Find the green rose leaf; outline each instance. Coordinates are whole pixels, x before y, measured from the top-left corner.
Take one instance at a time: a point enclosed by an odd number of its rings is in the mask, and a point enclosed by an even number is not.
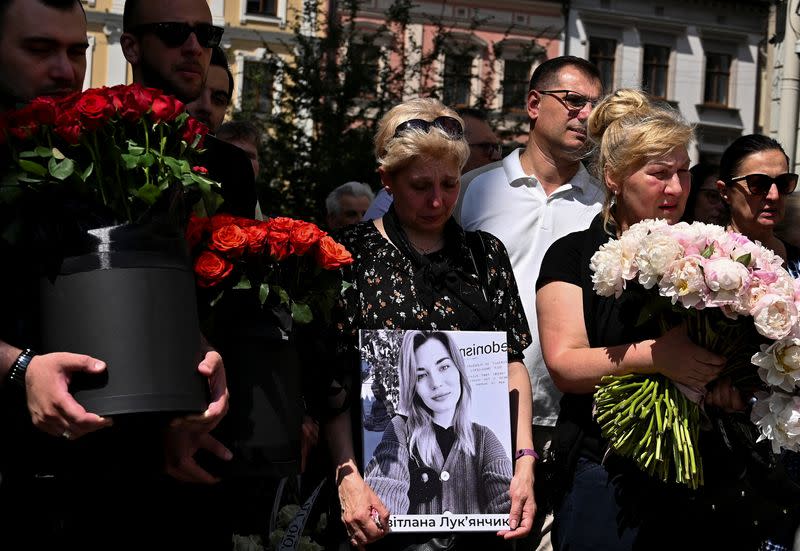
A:
[[[36,152],[35,150],[30,150],[28,151],[24,151],[19,153],[19,157],[22,158],[38,158],[39,156]]]
[[[270,291],[268,283],[262,283],[259,288],[259,300],[261,305],[263,306],[268,296]]]
[[[42,147],[37,147],[36,150],[40,157],[47,157],[51,156],[56,159],[61,160],[65,159],[65,155],[57,148],[53,147],[50,151],[46,148]],[[40,150],[45,150],[44,152],[40,152]]]
[[[273,284],[272,289],[278,294],[281,304],[289,304],[290,302],[289,296],[286,290],[279,286]]]
[[[160,195],[161,191],[158,187],[152,184],[148,183],[140,187],[135,193],[136,197],[140,199],[146,203],[150,205],[154,204]]]
[[[59,162],[55,158],[51,158],[48,164],[48,168],[50,175],[59,180],[64,180],[74,173],[74,162],[70,159],[66,158]]]
[[[124,163],[127,170],[133,169],[137,167],[139,163],[139,156],[130,154],[121,154],[121,158]]]
[[[19,159],[18,162],[19,166],[25,171],[39,176],[43,176],[47,175],[48,171],[45,167],[35,162],[23,159]]]
[[[233,288],[234,289],[241,289],[248,290],[252,288],[251,282],[250,282],[249,278],[245,275],[243,275],[240,280]]]
[[[80,179],[85,182],[90,176],[93,172],[94,167],[94,163],[92,161],[83,172],[79,174]]]
[[[140,146],[132,140],[127,140],[127,149],[130,154],[136,156],[142,155],[146,149],[144,147]]]
[[[305,324],[310,323],[313,319],[313,314],[311,309],[309,305],[301,303],[296,302],[292,302],[291,307],[292,317],[297,323],[301,324]]]

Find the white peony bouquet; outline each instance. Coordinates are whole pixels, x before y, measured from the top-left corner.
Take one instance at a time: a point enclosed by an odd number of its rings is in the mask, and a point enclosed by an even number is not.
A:
[[[766,383],[793,392],[800,378],[800,294],[797,282],[782,266],[782,259],[759,243],[721,227],[697,222],[669,225],[664,220],[645,220],[628,228],[619,238],[605,243],[591,258],[592,279],[597,295],[619,297],[628,285],[640,285],[653,295],[642,313],[641,320],[658,315],[664,332],[676,323],[684,322],[694,343],[728,358],[723,375],[731,377],[735,384],[758,386],[760,382],[751,361],[759,365],[758,373]],[[699,453],[700,408],[698,404],[706,389],[688,389],[660,375],[605,376],[595,392],[595,416],[613,452],[633,460],[639,468],[666,481],[672,479],[695,489],[703,483],[702,459]],[[773,393],[760,398],[753,409],[753,420],[761,431],[761,439],[770,438],[779,447],[800,446],[800,399]]]

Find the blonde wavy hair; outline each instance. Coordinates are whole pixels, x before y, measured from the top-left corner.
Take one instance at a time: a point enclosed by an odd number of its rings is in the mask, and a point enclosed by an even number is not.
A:
[[[376,156],[379,166],[387,172],[392,173],[404,168],[416,157],[425,157],[442,160],[451,159],[460,172],[469,157],[470,151],[466,139],[451,139],[440,129],[432,127],[428,133],[418,129],[408,129],[398,136],[394,136],[397,127],[402,123],[412,119],[422,119],[430,122],[441,116],[449,116],[459,121],[464,126],[463,119],[454,111],[434,98],[415,98],[397,105],[385,114],[379,123],[378,130],[374,140]]]
[[[606,199],[602,210],[606,228],[612,220],[616,223],[611,209],[615,197],[606,182],[606,174],[610,174],[614,179],[623,181],[650,161],[663,158],[679,147],[687,147],[695,138],[694,126],[686,121],[678,111],[667,104],[654,102],[650,96],[638,89],[620,89],[605,97],[593,110],[587,122],[588,135],[595,148],[594,170],[597,176],[606,186]]]

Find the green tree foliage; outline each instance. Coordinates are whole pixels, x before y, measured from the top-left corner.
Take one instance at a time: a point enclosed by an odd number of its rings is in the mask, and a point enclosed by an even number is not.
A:
[[[479,78],[482,94],[468,106],[480,108],[491,105],[496,95],[503,92],[494,86],[495,70],[483,71],[481,76],[464,73],[458,77],[458,67],[452,67],[450,77],[442,78],[441,61],[453,63],[478,57],[482,59],[503,50],[502,41],[490,45],[470,38],[488,19],[475,16],[457,27],[442,17],[418,14],[410,0],[397,0],[386,10],[382,23],[367,30],[357,22],[363,0],[342,0],[329,14],[320,9],[320,0],[305,0],[303,10],[294,17],[292,42],[282,46],[291,53],[291,61],[268,47],[263,63],[245,69],[245,77],[251,84],[244,89],[242,110],[236,117],[259,122],[265,131],[262,153],[262,174],[259,183],[259,196],[263,211],[269,215],[286,215],[313,221],[324,221],[324,199],[332,189],[349,180],[365,181],[375,189],[380,187],[372,141],[380,119],[390,108],[404,99],[420,96],[435,96],[458,107],[465,107],[463,88]],[[407,30],[411,22],[422,22],[435,28],[433,44],[424,46]],[[543,47],[532,40],[515,51],[515,59],[532,61],[543,52]],[[527,124],[527,118],[509,119],[519,125]]]

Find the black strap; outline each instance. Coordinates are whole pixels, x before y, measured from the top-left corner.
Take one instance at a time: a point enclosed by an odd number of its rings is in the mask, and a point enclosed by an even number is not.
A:
[[[470,252],[470,258],[475,272],[479,279],[479,283],[481,291],[487,304],[489,304],[488,293],[488,269],[486,247],[481,232],[476,231],[474,232],[465,232],[466,242]]]

